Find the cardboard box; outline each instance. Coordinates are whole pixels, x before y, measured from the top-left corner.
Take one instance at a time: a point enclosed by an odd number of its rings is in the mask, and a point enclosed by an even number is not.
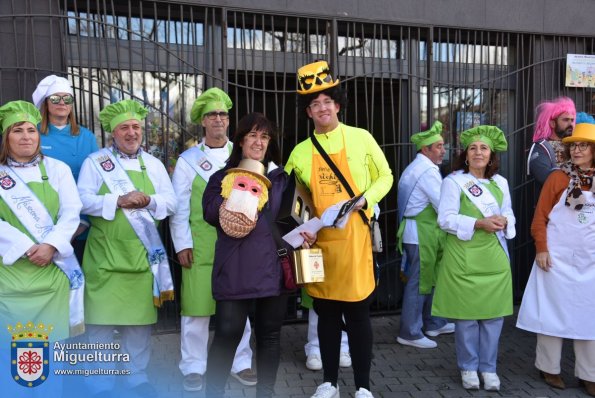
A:
[[[281,206],[276,221],[282,235],[284,235],[315,216],[314,212],[314,208],[310,193],[307,187],[299,182],[293,173],[289,177],[289,184],[283,195]]]

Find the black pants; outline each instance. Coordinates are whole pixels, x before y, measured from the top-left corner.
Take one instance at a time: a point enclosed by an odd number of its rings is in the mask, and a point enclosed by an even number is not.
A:
[[[242,300],[216,301],[216,314],[215,335],[208,356],[206,376],[206,396],[210,398],[216,398],[224,396],[226,382],[228,378],[236,350],[242,336],[248,314],[252,304],[255,304],[254,328],[256,341],[256,362],[258,378],[256,397],[272,397],[280,358],[280,331],[287,308],[287,295],[272,297]]]
[[[329,300],[314,298],[313,307],[319,317],[318,326],[318,334],[324,374],[324,382],[330,382],[333,386],[337,385],[339,366],[341,335],[344,317],[350,352],[352,360],[352,364],[356,389],[363,388],[370,390],[370,374],[373,338],[369,312],[370,297],[358,302],[349,302]]]

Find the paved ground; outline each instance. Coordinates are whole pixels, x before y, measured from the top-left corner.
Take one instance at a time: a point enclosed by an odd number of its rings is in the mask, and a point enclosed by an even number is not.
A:
[[[562,375],[568,387],[563,391],[550,388],[540,380],[534,365],[535,336],[514,328],[515,317],[507,317],[501,339],[498,369],[502,384],[501,392],[486,392],[482,390],[470,392],[462,388],[456,366],[453,335],[440,336],[436,339],[439,345],[436,349],[424,350],[401,346],[394,341],[400,316],[376,316],[372,320],[374,332],[374,356],[371,375],[372,391],[375,397],[418,397],[423,398],[450,397],[587,397],[573,375],[573,361],[572,346],[567,342],[564,347],[563,370]],[[282,336],[283,349],[276,387],[277,396],[295,398],[310,397],[317,385],[322,382],[322,372],[309,371],[305,367],[305,355],[303,349],[307,325],[303,323],[284,325]],[[153,353],[150,366],[150,375],[162,398],[204,398],[204,392],[185,393],[182,388],[182,377],[177,366],[179,359],[179,334],[162,334],[153,336]],[[243,386],[231,377],[228,383],[227,392],[229,397],[255,397],[255,388]],[[354,393],[352,369],[341,369],[339,384],[342,397],[352,397]]]

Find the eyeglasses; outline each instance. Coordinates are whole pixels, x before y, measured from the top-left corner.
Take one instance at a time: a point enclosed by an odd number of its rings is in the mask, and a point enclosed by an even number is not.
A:
[[[229,119],[229,114],[226,112],[210,112],[205,114],[205,116],[210,120],[216,120],[218,116],[221,120],[225,120]]]
[[[64,104],[68,105],[73,104],[74,100],[73,96],[69,94],[66,94],[62,96],[55,94],[54,95],[50,95],[48,98],[51,103],[54,104],[59,104],[63,99]]]
[[[326,100],[322,102],[315,102],[310,104],[309,106],[312,111],[316,112],[322,109],[324,105],[324,107],[325,109],[333,106],[335,101],[333,100]]]
[[[588,148],[590,144],[586,142],[577,142],[579,143],[574,142],[569,145],[570,152],[571,151],[572,151],[576,148],[578,148],[579,152],[583,152],[584,151]]]
[[[263,142],[267,142],[267,143],[271,140],[271,136],[267,133],[263,133],[259,134],[260,133],[252,131],[248,133],[247,133],[245,137],[247,139],[255,141],[259,139]]]

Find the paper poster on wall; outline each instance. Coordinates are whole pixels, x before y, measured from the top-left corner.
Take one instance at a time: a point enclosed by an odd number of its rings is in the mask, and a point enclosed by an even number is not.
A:
[[[595,87],[595,55],[577,54],[567,54],[567,60],[565,86],[569,87]]]

